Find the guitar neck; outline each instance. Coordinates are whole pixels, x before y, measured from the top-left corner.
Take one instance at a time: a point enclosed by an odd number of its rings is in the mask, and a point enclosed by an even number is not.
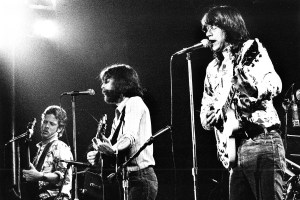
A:
[[[29,169],[30,169],[30,161],[31,163],[30,154],[30,149],[29,142],[26,142],[27,148],[26,163],[26,168]]]
[[[226,114],[228,110],[231,106],[233,102],[233,97],[234,97],[236,93],[236,89],[232,86],[231,88],[228,96],[225,103],[222,108],[222,113],[224,117],[225,115]]]
[[[27,169],[30,169],[30,161],[31,163],[30,154],[30,143],[32,135],[33,135],[34,129],[36,122],[36,118],[34,118],[33,121],[28,123],[27,130],[27,137],[25,142],[26,146],[27,150],[26,148],[27,153],[26,158],[26,165]]]

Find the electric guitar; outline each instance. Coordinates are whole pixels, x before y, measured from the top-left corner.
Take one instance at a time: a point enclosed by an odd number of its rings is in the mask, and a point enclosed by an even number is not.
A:
[[[239,129],[239,122],[236,117],[234,102],[234,97],[236,93],[236,91],[232,86],[229,95],[225,103],[221,109],[221,118],[219,122],[214,126],[215,138],[216,138],[217,154],[218,158],[226,169],[232,168],[235,165],[236,161],[236,144],[235,139],[233,136],[233,132]]]
[[[225,168],[230,168],[234,166],[236,162],[236,147],[234,135],[236,134],[240,134],[239,129],[240,131],[239,120],[235,117],[237,116],[235,111],[236,109],[234,103],[234,97],[236,93],[236,90],[232,85],[229,94],[226,101],[221,110],[221,124],[214,127],[215,131],[215,135],[217,142],[217,147],[218,157],[221,162]],[[259,62],[261,56],[261,52],[266,51],[264,48],[260,48],[257,41],[255,39],[248,48],[244,55],[240,54],[238,58],[240,66],[235,66],[239,74],[244,73],[240,69],[244,66],[254,65]],[[271,100],[271,94],[269,93],[262,96],[255,102],[251,104],[250,109],[255,110],[265,110],[261,105],[263,100]]]

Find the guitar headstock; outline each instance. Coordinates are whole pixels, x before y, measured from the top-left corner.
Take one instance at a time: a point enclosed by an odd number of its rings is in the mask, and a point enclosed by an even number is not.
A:
[[[34,132],[34,128],[36,123],[36,118],[32,118],[34,119],[32,121],[28,123],[27,127],[27,131],[29,135],[28,139],[29,138],[31,138]]]
[[[98,123],[96,138],[101,139],[105,134],[107,123],[107,116],[105,113],[100,119]]]

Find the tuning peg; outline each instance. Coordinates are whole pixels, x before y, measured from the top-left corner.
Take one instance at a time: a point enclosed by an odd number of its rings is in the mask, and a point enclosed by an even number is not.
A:
[[[284,102],[283,100],[282,105],[283,109],[287,111],[289,109],[291,101],[288,99],[284,99]]]

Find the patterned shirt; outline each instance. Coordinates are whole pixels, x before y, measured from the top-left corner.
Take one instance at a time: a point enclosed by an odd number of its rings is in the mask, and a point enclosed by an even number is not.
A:
[[[47,198],[51,196],[57,196],[62,183],[63,185],[61,193],[66,194],[71,198],[70,191],[72,187],[72,167],[68,171],[64,183],[63,184],[64,177],[65,172],[67,168],[67,163],[58,161],[63,160],[73,160],[73,156],[71,152],[70,147],[66,145],[63,141],[59,141],[57,137],[48,142],[54,141],[48,151],[41,169],[41,172],[48,173],[56,173],[59,177],[59,182],[56,184],[52,184],[48,182],[43,181],[39,181],[39,190],[42,191],[47,190],[39,195],[41,199]],[[33,164],[36,166],[41,155],[43,151],[47,144],[41,142],[36,145],[38,149],[37,155],[34,159]]]
[[[258,39],[246,41],[241,49],[237,54],[233,55],[231,45],[225,48],[222,53],[224,57],[223,61],[219,62],[217,58],[210,62],[206,70],[206,75],[204,83],[204,90],[202,100],[201,112],[200,113],[201,123],[204,129],[209,130],[213,129],[206,121],[206,114],[212,107],[217,110],[222,108],[226,102],[232,88],[237,88],[236,94],[232,98],[236,100],[236,110],[239,116],[251,122],[266,128],[276,124],[280,126],[280,121],[277,113],[273,105],[272,98],[279,94],[282,88],[282,83],[280,78],[275,71],[272,63],[266,50]],[[247,106],[239,106],[242,104]]]
[[[125,115],[124,122],[120,130],[117,140],[118,142],[122,138],[127,138],[130,140],[130,144],[129,151],[127,155],[127,159],[136,153],[143,144],[152,136],[152,132],[150,114],[148,109],[141,97],[137,97],[126,98],[120,103],[116,109],[116,115],[114,119],[114,123],[116,126],[119,124],[122,111],[125,106]],[[156,165],[153,156],[153,145],[151,144],[144,149],[128,166],[128,171],[135,171],[146,168],[151,165]],[[114,126],[113,124],[111,134],[109,139],[112,139],[114,132]]]

